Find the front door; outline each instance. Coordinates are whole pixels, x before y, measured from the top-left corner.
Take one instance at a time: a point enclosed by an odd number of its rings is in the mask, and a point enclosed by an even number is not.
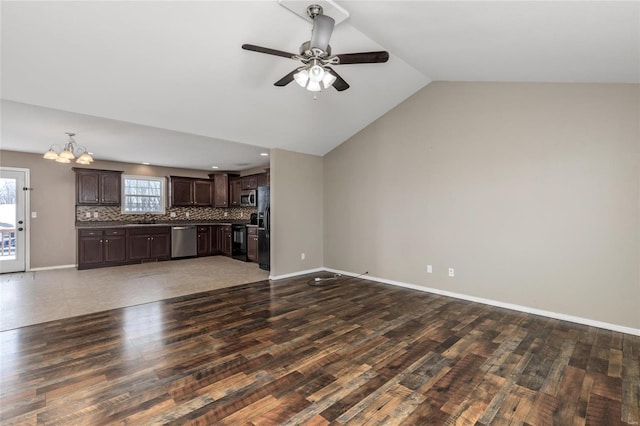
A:
[[[25,271],[26,267],[26,202],[28,174],[28,169],[0,168],[0,273],[4,273]]]

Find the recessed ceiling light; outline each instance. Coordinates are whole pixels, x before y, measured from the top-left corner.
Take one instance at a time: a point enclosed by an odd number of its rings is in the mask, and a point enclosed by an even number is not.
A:
[[[262,156],[266,156],[270,155],[266,152],[263,152],[259,154]]]
[[[217,169],[220,167],[218,166],[211,166],[212,169]]]
[[[143,162],[140,164],[146,165],[150,165],[150,163],[148,162]]]

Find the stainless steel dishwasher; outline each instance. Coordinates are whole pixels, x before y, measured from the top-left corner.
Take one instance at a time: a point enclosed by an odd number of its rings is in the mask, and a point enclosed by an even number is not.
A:
[[[195,256],[197,255],[197,230],[196,226],[186,225],[188,226],[173,226],[171,234],[171,258],[177,258]]]

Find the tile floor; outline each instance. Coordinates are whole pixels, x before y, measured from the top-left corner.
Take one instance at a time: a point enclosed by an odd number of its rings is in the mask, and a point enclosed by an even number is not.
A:
[[[35,324],[95,312],[156,301],[168,298],[268,279],[268,271],[261,270],[256,263],[246,263],[222,256],[207,257],[78,271],[74,268],[0,275],[0,331],[8,330]]]

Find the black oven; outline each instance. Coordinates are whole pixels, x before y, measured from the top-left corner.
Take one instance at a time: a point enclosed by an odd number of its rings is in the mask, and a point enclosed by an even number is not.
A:
[[[245,225],[232,225],[232,257],[239,260],[247,261],[247,229]]]

